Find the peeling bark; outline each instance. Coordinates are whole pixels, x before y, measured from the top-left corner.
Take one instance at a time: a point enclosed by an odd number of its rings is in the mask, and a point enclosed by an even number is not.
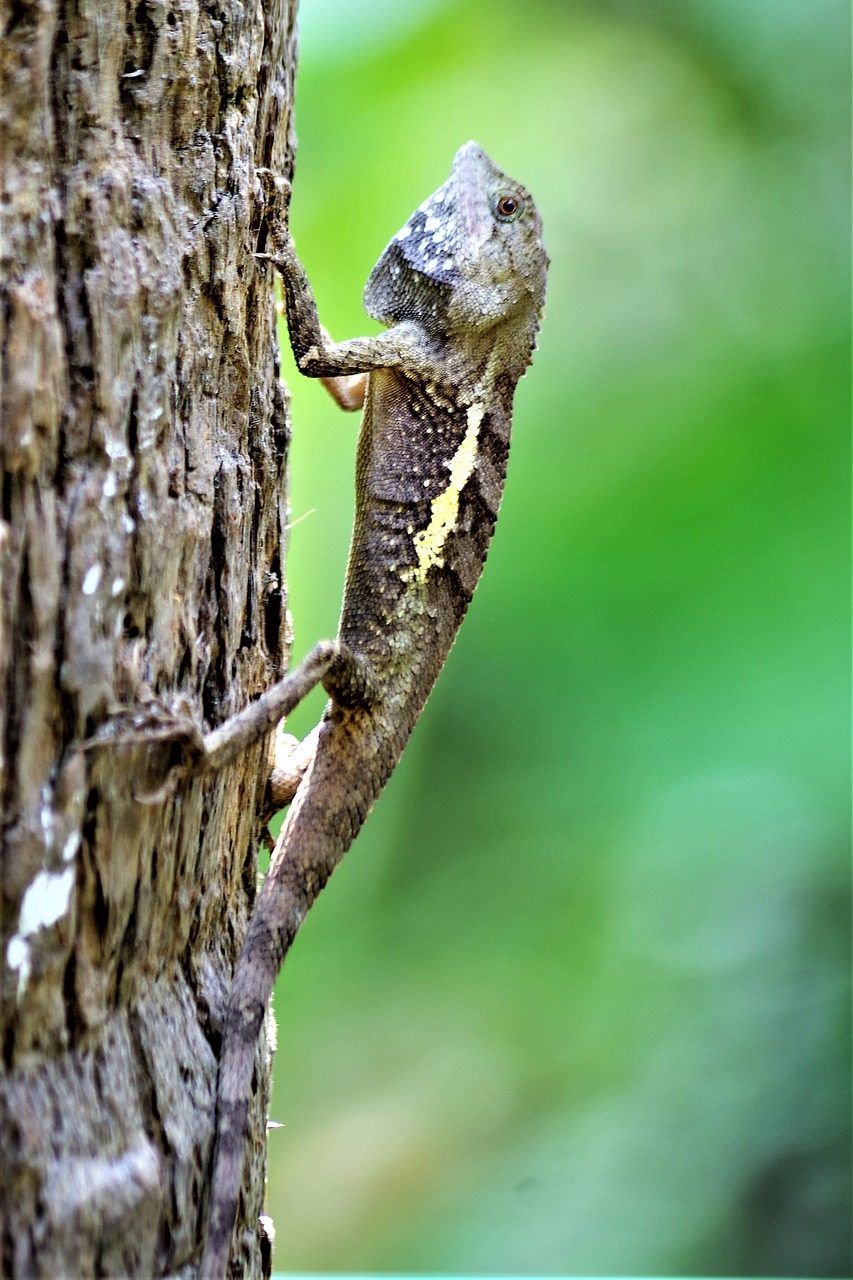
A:
[[[289,644],[283,565],[287,515],[287,413],[280,382],[271,269],[253,258],[255,165],[291,174],[295,0],[248,6],[226,0],[212,8],[195,0],[45,0],[24,4],[0,2],[0,284],[0,795],[2,799],[0,1152],[3,1214],[0,1271],[4,1276],[193,1275],[206,1206],[220,1025],[230,976],[255,895],[265,744],[219,775],[154,793],[144,784],[156,743],[92,737],[117,716],[166,707],[210,730],[272,684],[285,668]],[[268,1260],[258,1227],[265,1171],[268,1054],[261,1047],[236,1251],[242,1276],[260,1276]]]

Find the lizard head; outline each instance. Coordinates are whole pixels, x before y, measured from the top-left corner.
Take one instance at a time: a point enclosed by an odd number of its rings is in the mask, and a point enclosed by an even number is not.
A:
[[[530,334],[531,347],[544,301],[548,257],[541,239],[541,220],[529,191],[502,172],[475,142],[468,142],[456,154],[448,180],[417,209],[386,249],[373,270],[365,288],[364,305],[368,314],[386,324],[413,320],[437,336],[482,333],[509,320],[518,331]]]

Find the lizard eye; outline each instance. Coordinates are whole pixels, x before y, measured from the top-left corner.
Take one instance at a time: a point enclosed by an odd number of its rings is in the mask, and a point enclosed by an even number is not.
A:
[[[521,198],[512,192],[499,192],[496,198],[495,205],[496,216],[502,221],[507,222],[516,220],[523,211],[524,204]]]

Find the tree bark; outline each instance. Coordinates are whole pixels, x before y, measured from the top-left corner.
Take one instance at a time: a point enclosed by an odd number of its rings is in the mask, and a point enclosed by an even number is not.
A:
[[[103,735],[105,725],[140,726],[149,714],[188,713],[204,730],[216,726],[281,677],[290,645],[282,566],[287,522],[285,398],[280,383],[271,269],[255,259],[254,166],[293,171],[294,0],[206,5],[194,0],[0,0],[0,176],[3,198],[0,357],[0,790],[2,798],[0,1166],[3,1215],[0,1264],[3,1276],[191,1276],[195,1271],[205,1217],[220,1029],[231,972],[255,897],[265,743],[219,775],[156,790],[145,784],[157,746],[132,732]],[[260,1047],[234,1273],[258,1277],[269,1263],[258,1223],[265,1173],[268,1054]]]

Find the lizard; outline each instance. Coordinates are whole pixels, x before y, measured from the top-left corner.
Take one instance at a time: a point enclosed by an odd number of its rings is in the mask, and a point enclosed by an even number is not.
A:
[[[305,915],[355,837],[399,758],[451,647],[481,573],[494,528],[505,480],[515,387],[531,361],[544,304],[548,262],[539,214],[528,190],[504,174],[474,141],[457,151],[448,180],[417,209],[387,246],[368,278],[363,299],[367,314],[387,327],[380,335],[334,344],[320,324],[314,295],[281,210],[290,186],[266,173],[267,256],[281,277],[291,346],[300,372],[323,382],[343,408],[364,407],[357,448],[355,517],[337,640],[320,642],[272,691],[204,739],[207,767],[218,768],[321,682],[330,698],[320,724],[295,754],[291,780],[279,789],[278,800],[293,799],[248,927],[230,989],[221,1050],[208,1226],[200,1273],[202,1280],[224,1280],[242,1176],[249,1097],[257,1039],[277,974]]]

